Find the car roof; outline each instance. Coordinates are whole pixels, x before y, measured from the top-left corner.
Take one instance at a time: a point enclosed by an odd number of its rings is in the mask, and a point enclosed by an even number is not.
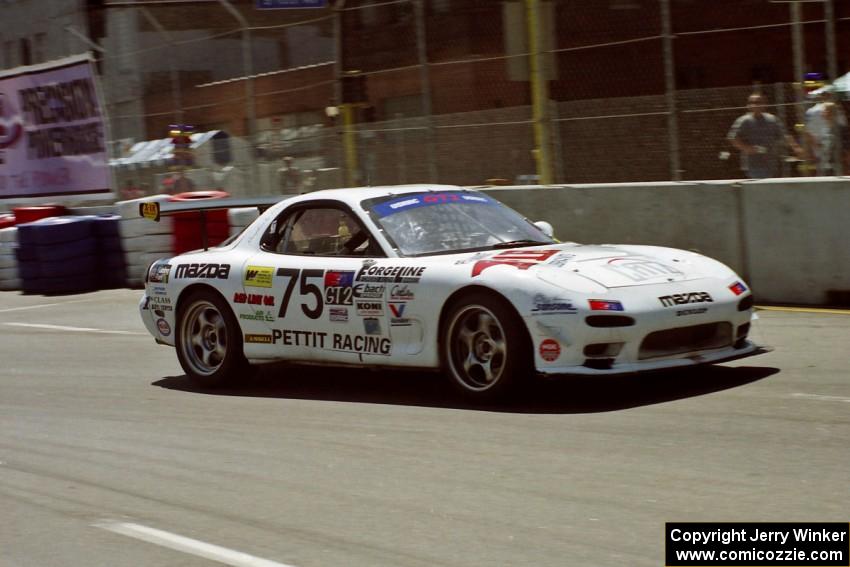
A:
[[[322,190],[309,193],[287,200],[288,205],[316,200],[337,200],[345,203],[354,208],[363,200],[385,196],[402,195],[412,193],[452,191],[463,191],[468,189],[452,185],[428,184],[409,184],[403,185],[346,188]]]

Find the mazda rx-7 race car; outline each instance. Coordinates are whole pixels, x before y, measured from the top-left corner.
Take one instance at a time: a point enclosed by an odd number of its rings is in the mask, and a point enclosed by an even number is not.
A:
[[[422,185],[328,190],[289,198],[270,206],[248,229],[220,246],[153,262],[148,271],[140,309],[145,326],[158,342],[176,347],[178,359],[189,377],[207,386],[240,379],[251,364],[277,360],[319,364],[444,370],[461,391],[482,398],[498,396],[535,374],[611,375],[726,361],[764,352],[747,339],[753,313],[753,296],[741,278],[725,265],[696,253],[669,248],[629,245],[587,245],[557,242],[548,223],[533,223],[484,193],[450,186]]]

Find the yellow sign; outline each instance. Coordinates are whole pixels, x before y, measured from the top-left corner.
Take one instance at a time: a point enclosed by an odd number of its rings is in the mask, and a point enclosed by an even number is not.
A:
[[[247,287],[254,287],[271,288],[274,272],[274,267],[258,266],[247,266],[244,273],[243,284]]]
[[[143,202],[139,204],[140,216],[147,219],[152,220],[159,222],[160,218],[160,206],[158,202]]]

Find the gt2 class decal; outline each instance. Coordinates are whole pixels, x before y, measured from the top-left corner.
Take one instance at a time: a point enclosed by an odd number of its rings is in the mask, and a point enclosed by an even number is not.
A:
[[[560,252],[559,250],[509,250],[495,255],[489,258],[476,261],[472,269],[472,277],[478,276],[488,268],[500,265],[505,265],[514,267],[520,270],[526,270],[545,261],[554,255]]]
[[[243,281],[243,285],[247,287],[253,287],[272,288],[273,282],[274,268],[265,266],[247,266],[244,273]]]
[[[328,305],[352,305],[354,293],[353,285],[354,279],[354,271],[329,271],[324,273],[325,301]]]
[[[426,270],[426,267],[408,266],[386,266],[368,265],[362,267],[357,274],[357,282],[394,283],[418,283]]]
[[[271,339],[272,344],[281,344],[285,346],[300,346],[317,349],[364,354],[390,355],[392,347],[391,339],[385,337],[362,335],[355,335],[344,333],[331,333],[315,331],[305,331],[286,329],[273,329]]]
[[[539,346],[539,352],[542,359],[547,362],[552,362],[558,359],[561,353],[561,348],[559,343],[552,339],[544,339]]]
[[[705,292],[690,292],[692,293],[674,294],[658,297],[659,300],[664,307],[671,307],[675,305],[681,305],[693,303],[708,303],[713,302],[713,299],[709,293]]]
[[[223,264],[211,263],[207,264],[201,263],[193,263],[189,264],[181,264],[176,267],[175,276],[176,279],[189,278],[223,279],[228,279],[231,266],[228,264]]]
[[[635,282],[640,282],[660,277],[668,276],[683,276],[682,272],[675,268],[659,262],[642,258],[615,258],[608,262],[607,268]]]

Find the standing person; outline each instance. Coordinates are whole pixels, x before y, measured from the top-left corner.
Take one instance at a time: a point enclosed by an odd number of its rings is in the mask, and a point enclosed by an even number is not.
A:
[[[277,170],[280,189],[282,194],[287,195],[296,194],[300,192],[301,186],[301,171],[294,165],[292,156],[287,156],[283,158],[283,165]]]
[[[817,175],[834,175],[837,171],[835,163],[837,153],[844,153],[849,149],[847,145],[847,120],[840,106],[833,101],[830,93],[824,93],[820,102],[806,111],[806,136],[812,159],[816,162]],[[836,146],[836,141],[841,140],[841,151]]]
[[[737,118],[730,129],[727,138],[733,146],[741,152],[741,167],[748,177],[754,179],[776,177],[779,172],[779,161],[783,154],[783,149],[787,144],[798,157],[802,157],[802,150],[793,138],[788,135],[782,122],[774,115],[764,111],[764,100],[761,94],[755,93],[748,97],[747,105],[748,113]]]

